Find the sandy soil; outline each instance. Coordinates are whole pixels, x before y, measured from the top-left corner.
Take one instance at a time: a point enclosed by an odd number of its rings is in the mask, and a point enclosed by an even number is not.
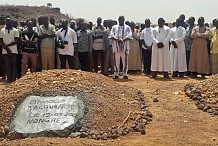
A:
[[[107,146],[105,145],[114,146],[112,145],[121,146],[157,146],[161,145],[166,146],[190,145],[199,146],[218,146],[218,129],[217,125],[218,121],[218,117],[202,111],[197,109],[193,102],[187,97],[185,95],[183,91],[184,85],[191,82],[194,83],[200,80],[193,80],[188,78],[180,79],[174,79],[170,80],[162,79],[161,77],[155,80],[149,78],[149,77],[141,75],[130,75],[129,81],[121,79],[115,81],[120,84],[129,86],[140,90],[144,93],[146,98],[148,101],[150,111],[153,113],[153,121],[149,123],[146,127],[146,135],[134,134],[114,140],[100,141],[93,140],[87,139],[73,138],[75,139],[67,138],[44,138],[26,139],[10,141],[4,139],[0,145],[12,145],[16,146],[18,145],[22,146],[27,145],[44,145],[48,146],[53,145],[60,145],[67,146],[65,145],[80,146]],[[160,102],[153,102],[153,98],[157,98]],[[0,83],[0,88],[4,88],[3,83]]]

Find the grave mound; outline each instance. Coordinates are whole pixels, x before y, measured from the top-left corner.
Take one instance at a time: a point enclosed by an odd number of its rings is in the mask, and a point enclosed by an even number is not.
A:
[[[4,88],[0,94],[0,137],[15,139],[29,137],[47,136],[70,137],[86,137],[100,140],[113,139],[134,132],[141,132],[141,134],[145,134],[145,126],[147,122],[152,120],[152,114],[147,108],[144,95],[141,91],[125,86],[119,85],[111,79],[98,74],[71,70],[53,70],[49,71],[44,71],[40,73],[29,74],[11,84],[9,84]]]
[[[215,75],[206,80],[204,80],[200,82],[193,84],[188,84],[184,87],[185,91],[185,94],[191,99],[195,102],[195,104],[199,110],[202,110],[206,112],[210,113],[214,115],[218,115],[218,75]]]

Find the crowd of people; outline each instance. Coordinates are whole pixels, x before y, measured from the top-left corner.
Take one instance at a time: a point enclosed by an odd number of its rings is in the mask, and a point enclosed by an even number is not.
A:
[[[60,25],[56,25],[54,17],[40,16],[37,20],[33,19],[29,19],[21,22],[19,28],[17,22],[8,17],[5,18],[5,24],[0,33],[0,76],[8,82],[12,82],[25,75],[28,69],[32,72],[54,69],[73,69],[98,73],[99,72],[106,76],[113,74],[113,78],[118,79],[122,72],[123,79],[128,79],[128,73],[135,73],[142,72],[152,78],[156,78],[158,73],[163,73],[164,78],[170,78],[169,73],[170,71],[173,77],[180,77],[189,76],[196,78],[198,74],[204,79],[206,75],[217,74],[218,72],[218,19],[213,19],[213,27],[209,27],[205,22],[203,17],[199,17],[197,21],[197,25],[195,25],[195,18],[191,17],[185,21],[185,15],[181,14],[176,20],[172,28],[168,27],[163,18],[159,18],[157,22],[157,26],[153,28],[149,19],[146,19],[144,23],[137,25],[134,22],[126,21],[124,16],[120,16],[117,21],[108,19],[103,21],[99,16],[94,27],[92,22],[81,19],[77,22],[73,20],[69,22],[65,19],[60,21]]]

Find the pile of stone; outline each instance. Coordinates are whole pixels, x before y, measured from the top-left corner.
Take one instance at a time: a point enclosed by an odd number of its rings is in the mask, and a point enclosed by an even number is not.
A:
[[[117,84],[111,79],[98,74],[84,72],[71,70],[53,70],[51,71],[44,71],[40,73],[29,74],[11,84],[9,84],[4,88],[0,94],[0,138],[18,139],[19,138],[44,136],[48,137],[52,136],[63,137],[76,137],[96,139],[99,140],[114,139],[120,136],[129,134],[133,132],[140,132],[141,134],[145,134],[145,125],[152,120],[152,113],[148,110],[144,96],[142,92],[135,89]],[[51,124],[48,126],[49,121]]]
[[[194,101],[197,108],[206,112],[210,113],[214,115],[218,115],[218,75],[217,75],[205,80],[198,83],[192,84],[193,83],[185,85],[184,89],[187,96]]]

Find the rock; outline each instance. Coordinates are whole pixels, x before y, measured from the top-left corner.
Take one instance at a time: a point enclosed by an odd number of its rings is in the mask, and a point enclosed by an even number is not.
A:
[[[208,109],[207,112],[209,113],[213,113],[215,111],[212,109]]]
[[[214,113],[214,115],[218,115],[218,111],[214,111],[213,115]]]
[[[138,91],[138,93],[136,94],[143,95],[142,91]]]
[[[191,91],[190,90],[186,90],[185,94],[189,97],[191,96]]]
[[[0,132],[0,137],[4,137],[5,136],[5,132],[1,131]]]
[[[7,139],[3,139],[2,141],[1,139],[2,143],[6,143],[7,141]]]
[[[111,131],[113,129],[110,127],[106,130]]]
[[[141,109],[146,109],[146,105],[145,104],[141,104]]]
[[[72,133],[68,136],[72,138],[80,137],[81,133],[79,132],[74,132],[76,133]]]
[[[128,132],[124,131],[122,133],[123,137],[124,136],[128,134]]]
[[[23,135],[15,132],[12,132],[8,133],[7,137],[11,140],[20,139],[24,138]]]
[[[138,124],[133,124],[132,123],[131,128],[135,128],[137,125]]]
[[[103,135],[104,133],[104,131],[100,131],[100,133],[98,134]]]
[[[114,134],[110,137],[113,139],[115,139],[119,137],[117,134]]]
[[[108,138],[108,134],[106,133],[105,132],[102,136],[103,141],[104,140],[107,140]]]
[[[135,121],[140,122],[142,118],[142,116],[140,115],[138,115],[135,120]]]
[[[199,101],[203,103],[204,102],[206,101],[202,98],[202,99]]]
[[[197,95],[201,95],[201,90],[197,89],[196,92]]]
[[[97,135],[97,139],[99,140],[103,140],[103,139],[102,135],[98,134],[100,135]]]
[[[196,93],[192,98],[192,100],[197,100],[198,95]]]
[[[124,128],[122,132],[122,135],[126,135],[130,133],[130,130],[128,128]]]
[[[63,136],[67,136],[71,133],[71,129],[76,128],[80,120],[84,117],[84,113],[85,109],[83,101],[79,100],[76,96],[57,96],[53,97],[45,96],[44,97],[31,95],[25,98],[23,102],[18,107],[13,117],[14,117],[10,125],[12,131],[28,136],[34,137],[35,136],[49,136],[54,135]]]
[[[115,129],[114,129],[110,132],[113,134],[118,134],[118,131]]]
[[[156,97],[155,99],[154,97],[153,102],[158,102],[159,101]]]
[[[201,100],[204,98],[201,96],[197,96],[196,100],[200,101]]]
[[[145,126],[145,124],[144,123],[140,123],[136,126],[135,131],[140,132],[144,130]]]
[[[153,114],[151,112],[147,112],[147,116],[151,118],[153,117]]]
[[[204,110],[205,112],[209,109],[208,106],[206,106],[203,108],[203,112]]]
[[[197,106],[199,110],[203,110],[204,108],[204,104],[200,103],[198,104],[197,105]]]
[[[146,131],[144,130],[142,130],[141,133],[142,135],[146,135]]]
[[[117,129],[118,128],[115,124],[114,126],[113,124],[112,129]]]
[[[153,118],[149,117],[144,118],[148,121],[152,121],[152,119]]]
[[[92,139],[97,139],[97,137],[94,133],[92,136]]]
[[[146,119],[142,119],[142,122],[146,125],[147,124],[147,120]]]
[[[196,95],[194,93],[190,93],[192,94],[188,97],[191,99]]]
[[[88,130],[88,128],[84,127],[82,127],[80,131],[81,132],[87,132]]]
[[[88,133],[84,132],[83,131],[80,135],[81,138],[84,138],[88,137]]]

